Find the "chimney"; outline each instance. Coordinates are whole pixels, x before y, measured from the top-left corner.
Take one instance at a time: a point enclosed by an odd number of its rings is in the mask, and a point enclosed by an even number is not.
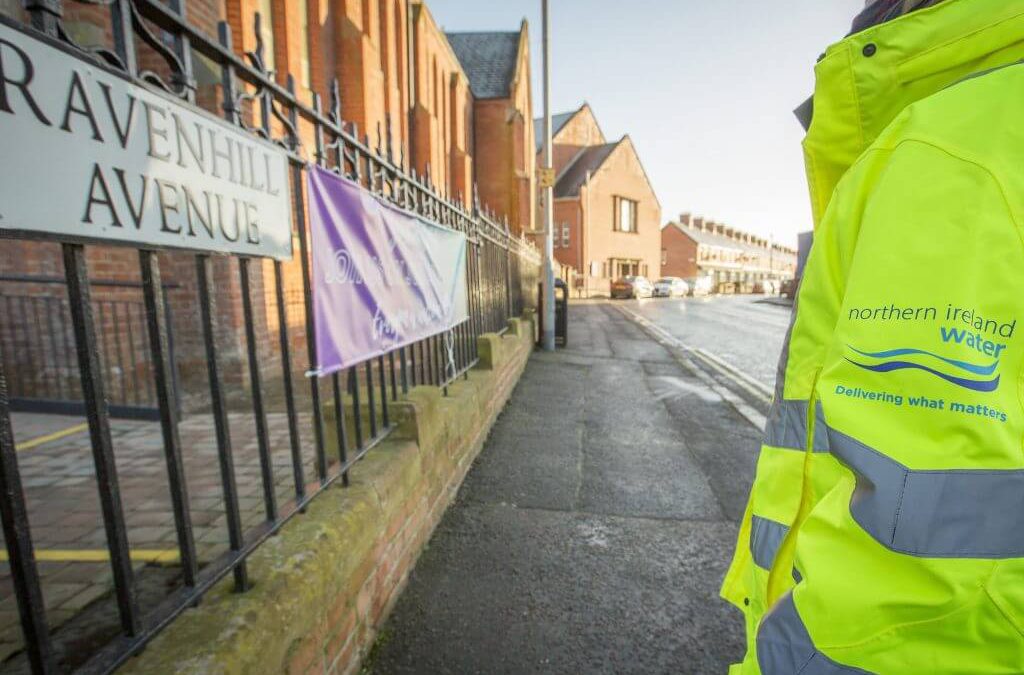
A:
[[[688,228],[693,228],[692,221],[692,217],[690,213],[682,213],[679,217],[679,222],[684,226]]]
[[[693,226],[699,231],[704,231],[704,218],[698,216],[693,219]]]
[[[714,223],[715,233],[721,235],[726,235],[726,227],[724,223]]]

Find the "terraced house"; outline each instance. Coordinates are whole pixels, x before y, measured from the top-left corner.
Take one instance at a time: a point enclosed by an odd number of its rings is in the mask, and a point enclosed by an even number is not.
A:
[[[666,224],[661,230],[661,275],[692,279],[699,277],[711,277],[714,288],[720,292],[750,292],[757,288],[765,288],[764,282],[778,283],[794,276],[797,264],[797,253],[794,249],[747,232],[688,213],[682,213],[679,218]]]

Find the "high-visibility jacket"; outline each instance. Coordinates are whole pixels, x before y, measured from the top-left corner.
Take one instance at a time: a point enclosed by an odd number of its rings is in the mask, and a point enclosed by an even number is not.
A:
[[[780,363],[775,394],[752,491],[722,595],[746,613],[748,654],[730,673],[774,675],[1024,673],[1024,93],[1024,0],[948,0],[851,36],[830,47],[817,65],[814,114],[804,145],[815,220],[815,236]]]

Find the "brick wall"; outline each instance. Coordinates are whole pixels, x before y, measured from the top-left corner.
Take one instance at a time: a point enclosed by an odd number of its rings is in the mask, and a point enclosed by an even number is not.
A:
[[[417,387],[391,408],[399,421],[399,430],[368,454],[353,470],[350,488],[329,490],[248,559],[254,587],[243,595],[231,592],[230,579],[209,592],[200,606],[186,611],[123,669],[127,673],[180,672],[356,673],[360,668],[419,555],[452,500],[527,362],[534,338],[533,322],[512,320],[508,335],[483,335],[480,340],[481,365],[450,387],[446,398],[434,387]]]
[[[585,103],[577,112],[558,132],[553,139],[553,165],[556,175],[560,174],[582,149],[588,146],[603,144],[606,140],[589,105]],[[543,162],[543,151],[537,153],[537,162]]]
[[[582,274],[578,281],[580,293],[587,295],[607,295],[616,274],[612,260],[637,260],[641,266],[640,273],[653,278],[660,274],[661,251],[661,209],[656,196],[648,180],[632,141],[626,136],[592,176],[589,183],[581,186],[578,197],[555,199],[555,223],[568,222],[572,225],[569,249],[556,248],[556,256],[560,262],[574,266]],[[614,201],[617,196],[637,201],[637,232],[615,232]],[[580,138],[595,137],[596,123],[591,125],[586,116],[576,115],[583,123],[570,131],[570,138],[579,142]],[[596,275],[590,275],[590,263],[594,263]],[[555,150],[562,148],[556,143]]]
[[[413,5],[413,42],[414,94],[411,111],[412,149],[413,167],[422,175],[429,169],[432,182],[442,194],[454,199],[461,195],[464,203],[469,204],[472,197],[473,161],[471,152],[473,101],[467,77],[443,33],[434,20],[425,4],[416,1]]]
[[[474,147],[487,149],[475,154],[477,184],[481,202],[494,212],[499,219],[507,219],[513,232],[517,234],[535,229],[536,215],[536,172],[532,98],[529,79],[529,63],[530,57],[528,27],[524,20],[520,27],[519,52],[515,74],[509,97],[479,100],[474,103]]]
[[[580,199],[570,199],[556,200],[554,204],[553,215],[554,228],[556,236],[554,250],[555,258],[561,264],[570,266],[584,272],[583,255],[584,246],[582,221],[583,215]],[[562,225],[568,225],[570,234],[568,247],[563,246]]]

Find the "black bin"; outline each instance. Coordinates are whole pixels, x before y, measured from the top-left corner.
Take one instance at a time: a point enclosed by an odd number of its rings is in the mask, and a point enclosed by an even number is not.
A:
[[[555,345],[563,347],[567,345],[568,303],[569,291],[567,283],[562,278],[555,278]],[[544,331],[544,302],[543,285],[538,283],[538,345],[542,344]]]

